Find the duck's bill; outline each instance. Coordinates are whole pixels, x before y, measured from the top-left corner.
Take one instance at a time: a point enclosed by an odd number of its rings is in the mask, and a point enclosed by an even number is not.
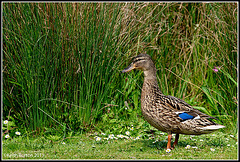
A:
[[[132,63],[131,65],[130,65],[126,68],[123,70],[122,69],[122,73],[125,73],[130,71],[134,69],[134,67]]]

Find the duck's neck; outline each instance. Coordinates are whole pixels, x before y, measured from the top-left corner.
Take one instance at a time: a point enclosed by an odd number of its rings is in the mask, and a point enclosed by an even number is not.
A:
[[[144,80],[142,92],[143,93],[142,96],[151,94],[152,95],[155,93],[151,91],[154,90],[155,92],[157,91],[158,93],[162,93],[159,88],[157,79],[156,74],[156,68],[151,69],[153,70],[144,71]]]
[[[154,89],[154,91],[157,91],[156,90],[160,92],[161,92],[159,88],[158,83],[156,77],[154,78],[150,78],[144,77],[143,88],[142,87],[142,92],[146,92],[143,94],[147,95],[151,94],[151,96],[154,92],[151,91]]]
[[[147,70],[143,71],[144,73],[144,80],[156,80],[157,82],[156,73],[156,69],[154,66],[151,70]]]
[[[144,73],[144,80],[141,95],[141,107],[143,114],[147,110],[154,108],[155,107],[151,107],[151,102],[157,101],[156,100],[159,95],[163,95],[159,88],[157,80],[156,75],[151,75],[153,76],[146,75],[146,73]]]

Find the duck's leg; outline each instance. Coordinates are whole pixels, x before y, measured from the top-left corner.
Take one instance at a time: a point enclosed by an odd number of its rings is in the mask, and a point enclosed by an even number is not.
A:
[[[172,134],[168,134],[168,138],[167,149],[172,149],[171,146],[171,142]]]
[[[174,143],[173,144],[173,148],[177,145],[179,137],[179,134],[176,134]]]

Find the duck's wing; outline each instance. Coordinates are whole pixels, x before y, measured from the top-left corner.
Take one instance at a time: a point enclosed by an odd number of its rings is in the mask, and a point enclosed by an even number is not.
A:
[[[184,120],[193,119],[197,119],[204,118],[209,119],[207,118],[217,119],[213,117],[203,113],[200,111],[196,109],[195,109],[190,105],[184,101],[178,98],[171,96],[161,96],[161,100],[162,100],[161,104],[165,104],[171,111],[171,112],[175,112],[180,118]]]

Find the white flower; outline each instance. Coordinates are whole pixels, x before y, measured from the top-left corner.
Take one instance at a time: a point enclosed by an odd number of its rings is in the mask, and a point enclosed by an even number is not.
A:
[[[62,144],[65,144],[65,142],[62,142]]]
[[[124,138],[125,136],[121,134],[116,136],[119,138]]]
[[[199,148],[196,146],[192,146],[192,148],[197,149]]]
[[[161,131],[160,135],[164,135],[163,131],[162,133]]]
[[[214,148],[210,148],[211,151],[215,151],[215,149]]]
[[[227,146],[230,146],[230,144],[227,144]]]
[[[114,135],[112,134],[111,133],[108,137],[109,139],[113,139]]]
[[[135,138],[135,140],[139,140],[140,138],[140,136],[139,136]]]
[[[102,139],[100,137],[96,137],[95,139],[96,141],[100,141]]]
[[[129,129],[132,131],[135,129],[132,127]]]
[[[10,137],[8,133],[6,136],[5,134],[5,138],[9,138]]]
[[[188,145],[184,148],[189,149],[190,149],[190,147],[192,146]]]
[[[101,133],[101,135],[107,135],[105,133]]]
[[[226,138],[227,141],[230,139]]]
[[[103,139],[108,140],[110,138],[105,138]]]
[[[6,120],[2,123],[7,124],[8,122],[8,120]]]
[[[129,139],[129,137],[127,136],[123,136],[124,138]]]
[[[202,142],[204,140],[202,139],[198,140]]]
[[[167,149],[166,152],[169,153],[171,152],[171,149]]]
[[[152,143],[156,143],[158,141],[156,140]]]
[[[17,135],[21,135],[21,133],[17,131],[17,132],[14,133]]]
[[[131,132],[127,131],[124,133],[129,136],[131,134],[129,133]]]
[[[230,135],[230,137],[234,138],[234,135]]]

